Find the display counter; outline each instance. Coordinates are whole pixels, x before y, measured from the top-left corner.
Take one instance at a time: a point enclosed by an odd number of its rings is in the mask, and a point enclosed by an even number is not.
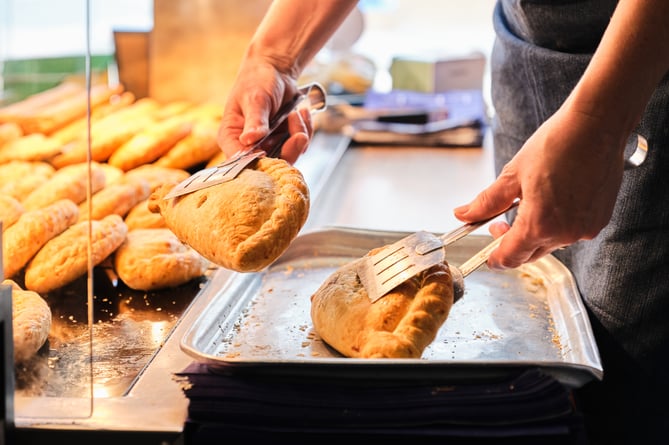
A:
[[[342,226],[384,230],[426,230],[444,232],[459,225],[451,213],[454,207],[467,202],[492,179],[492,157],[490,148],[442,148],[372,147],[351,145],[343,135],[318,132],[306,154],[296,164],[304,173],[312,195],[312,210],[303,231],[330,226]],[[234,273],[223,269],[214,271],[168,333],[164,342],[125,390],[114,396],[73,399],[65,397],[26,397],[18,395],[15,402],[17,412],[30,413],[33,405],[38,416],[16,416],[16,443],[35,443],[40,440],[67,440],[88,437],[102,443],[176,443],[181,441],[188,404],[180,383],[174,377],[194,360],[181,350],[180,339]],[[91,416],[68,417],[68,413],[86,412],[78,405],[91,403]]]

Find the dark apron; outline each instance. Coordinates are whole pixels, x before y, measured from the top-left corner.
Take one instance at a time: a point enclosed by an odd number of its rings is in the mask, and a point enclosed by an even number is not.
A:
[[[669,371],[669,76],[665,76],[649,103],[637,132],[648,139],[649,155],[640,167],[625,171],[621,188],[611,221],[594,240],[580,242],[554,253],[572,272],[589,313],[604,368],[604,382],[594,382],[575,392],[590,432],[604,443],[669,443]],[[615,8],[615,1],[607,0],[538,1],[500,0],[495,10],[494,25],[497,35],[491,60],[492,98],[496,114],[493,127],[496,173],[500,171],[538,126],[558,109],[582,74]]]

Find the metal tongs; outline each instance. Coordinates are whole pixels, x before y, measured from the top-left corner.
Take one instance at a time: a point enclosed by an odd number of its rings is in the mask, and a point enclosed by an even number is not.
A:
[[[317,83],[309,83],[299,88],[297,93],[292,100],[284,104],[281,108],[272,118],[269,123],[269,132],[252,146],[220,164],[197,172],[174,187],[170,192],[165,195],[163,199],[170,199],[232,180],[246,167],[254,160],[262,156],[279,157],[285,137],[281,139],[266,151],[263,147],[274,134],[291,112],[302,107],[307,107],[312,114],[326,109],[326,93],[323,87]]]

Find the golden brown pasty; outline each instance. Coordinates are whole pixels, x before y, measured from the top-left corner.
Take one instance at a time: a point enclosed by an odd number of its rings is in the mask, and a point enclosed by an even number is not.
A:
[[[47,303],[38,293],[22,289],[18,284],[11,280],[4,280],[2,284],[12,286],[12,318],[14,349],[14,358],[17,363],[25,362],[38,352],[47,340],[52,325],[52,313]]]
[[[125,217],[124,219],[129,231],[137,229],[160,228],[166,228],[165,222],[163,216],[159,213],[151,212],[148,207],[148,199],[139,203],[132,208]]]
[[[185,243],[217,265],[240,272],[258,271],[269,265],[285,251],[305,223],[309,210],[309,191],[301,172],[284,160],[264,157],[259,159],[246,168],[233,180],[199,190],[189,194],[167,200],[162,198],[172,189],[174,184],[165,185],[152,194],[149,201],[149,209],[162,214],[168,227]]]
[[[154,229],[138,229],[129,231],[125,240],[114,254],[114,268],[120,279],[129,287],[133,289],[146,291],[179,286],[204,275],[208,268],[209,262],[193,249],[185,245],[168,228],[156,228]]]
[[[86,200],[89,181],[89,166],[86,162],[67,166],[55,171],[53,175],[22,200],[22,203],[27,210],[34,210],[48,205],[61,199],[68,199],[72,201],[77,205]],[[91,192],[95,193],[104,187],[106,179],[104,171],[100,167],[100,163],[92,162],[90,165],[90,178]]]
[[[448,265],[441,263],[430,268],[394,289],[376,302],[372,303],[356,272],[357,264],[363,259],[359,259],[342,266],[330,275],[311,297],[311,316],[315,330],[324,342],[345,356],[357,358],[420,358],[424,350],[434,339],[439,329],[445,321],[454,302],[453,281]]]
[[[79,221],[91,219],[101,219],[110,214],[116,214],[124,217],[136,204],[149,198],[150,192],[150,187],[148,181],[140,178],[129,180],[120,180],[113,184],[107,186],[91,196],[89,216],[89,201],[85,201],[79,205]]]
[[[25,211],[21,203],[16,199],[7,195],[0,195],[0,223],[2,223],[2,229],[3,231],[16,222]]]
[[[79,215],[77,206],[71,200],[63,199],[39,209],[23,212],[16,222],[3,231],[3,238],[4,276],[10,278],[17,274],[44,245],[50,240],[61,233],[76,222]]]
[[[47,293],[65,285],[85,274],[88,269],[88,263],[89,223],[91,227],[91,261],[94,266],[98,265],[115,251],[125,239],[127,234],[127,227],[120,215],[112,214],[98,220],[77,222],[45,244],[26,266],[25,275],[25,285],[27,289],[40,293]]]

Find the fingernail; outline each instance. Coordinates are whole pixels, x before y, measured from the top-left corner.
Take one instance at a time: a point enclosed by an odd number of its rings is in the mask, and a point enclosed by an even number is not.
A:
[[[469,209],[469,205],[464,205],[462,206],[457,207],[454,209],[454,213],[459,214],[465,214],[467,213]]]

